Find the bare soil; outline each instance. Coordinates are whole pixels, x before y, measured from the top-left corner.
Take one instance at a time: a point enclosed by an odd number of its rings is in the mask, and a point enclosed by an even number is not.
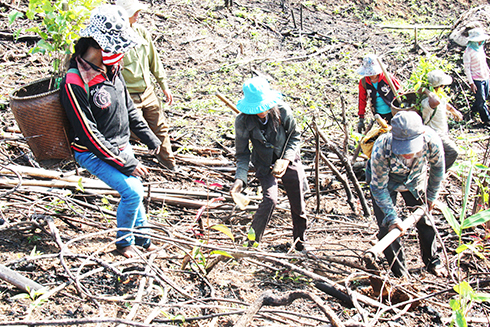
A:
[[[362,260],[364,252],[376,242],[377,227],[372,217],[365,217],[359,201],[355,202],[355,213],[349,206],[342,186],[329,169],[321,167],[319,179],[320,196],[317,204],[314,164],[315,142],[310,126],[313,117],[332,142],[344,150],[344,124],[353,127],[356,122],[358,76],[354,73],[366,53],[383,54],[385,63],[400,80],[406,80],[422,55],[433,54],[455,63],[452,100],[466,115],[471,98],[462,78],[461,59],[463,49],[448,40],[449,31],[443,30],[421,41],[422,48],[414,47],[413,35],[403,30],[382,29],[377,24],[383,21],[430,25],[452,25],[466,10],[488,3],[484,1],[336,1],[269,1],[238,1],[228,10],[221,1],[152,0],[149,12],[143,14],[140,21],[153,31],[156,44],[168,73],[168,81],[177,103],[165,109],[172,123],[171,134],[181,169],[181,173],[172,173],[160,166],[136,143],[136,154],[152,171],[144,182],[152,187],[187,191],[186,199],[204,202],[222,195],[221,206],[199,212],[199,206],[176,205],[150,197],[147,205],[153,241],[161,249],[157,259],[144,254],[138,260],[126,260],[114,251],[116,196],[84,193],[79,190],[23,186],[8,194],[9,187],[0,191],[0,263],[51,290],[45,302],[12,297],[25,292],[0,279],[0,326],[23,325],[67,325],[114,326],[122,322],[131,325],[233,326],[255,300],[268,290],[276,297],[298,291],[317,296],[347,326],[445,326],[453,314],[448,302],[456,296],[452,288],[460,278],[469,281],[478,292],[488,292],[489,253],[488,232],[481,226],[464,233],[463,242],[479,241],[486,261],[466,253],[458,263],[456,254],[457,238],[439,211],[435,212],[436,225],[448,254],[448,277],[436,277],[426,272],[421,261],[416,230],[411,230],[402,239],[411,276],[407,281],[392,277],[382,256],[376,260],[391,296],[380,300],[374,293],[369,279],[373,274]],[[253,199],[248,210],[240,211],[227,194],[233,179],[233,113],[214,94],[219,91],[234,102],[240,98],[242,81],[254,74],[266,75],[293,107],[299,121],[304,127],[302,156],[312,191],[306,200],[310,218],[308,232],[309,241],[315,250],[308,255],[291,250],[291,222],[284,193],[258,249],[244,249],[247,228],[260,197],[259,185],[251,173],[249,193]],[[0,164],[37,165],[26,143],[17,132],[16,123],[9,108],[8,95],[21,85],[46,75],[50,68],[49,57],[28,52],[34,41],[28,38],[14,42],[12,32],[33,23],[23,19],[9,26],[6,14],[14,9],[26,10],[27,0],[0,0],[0,124],[3,133],[0,137]],[[249,326],[331,326],[319,304],[306,297],[282,306],[264,306]],[[488,147],[488,129],[469,119],[462,123],[451,123],[451,132],[461,147],[472,148],[484,164]],[[381,302],[389,308],[384,312],[360,299],[351,306],[315,287],[322,281],[329,281],[343,291],[351,290]],[[461,210],[461,178],[454,172],[449,174],[441,197],[458,216]],[[490,310],[488,304],[473,303],[468,312],[472,326],[489,326]],[[67,174],[74,172],[75,163],[67,161],[44,167]],[[333,152],[322,146],[322,150],[344,175],[345,170]],[[235,240],[213,227],[225,224],[232,232]],[[348,143],[346,156],[351,156],[356,142],[351,138]],[[391,307],[407,299],[419,299],[410,307],[410,301],[399,307]],[[221,255],[216,250],[234,255],[236,259]],[[370,202],[367,186],[362,184],[365,195]],[[48,226],[50,216],[57,228]],[[342,107],[346,112],[346,120],[342,122]],[[200,198],[191,192],[205,193]]]

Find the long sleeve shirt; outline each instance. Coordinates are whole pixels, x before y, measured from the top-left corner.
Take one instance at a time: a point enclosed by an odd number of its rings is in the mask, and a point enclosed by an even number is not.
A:
[[[237,116],[235,120],[235,139],[237,168],[235,178],[241,180],[247,185],[247,173],[249,169],[249,162],[251,160],[258,174],[265,175],[271,172],[271,167],[274,163],[276,159],[286,159],[293,162],[299,153],[300,147],[300,131],[292,112],[289,106],[282,101],[278,106],[280,113],[281,122],[276,131],[269,122],[264,132],[262,132],[258,115],[247,115],[242,113]],[[250,150],[249,141],[252,143],[252,150]]]
[[[483,48],[478,51],[476,51],[470,47],[467,47],[464,53],[463,58],[464,69],[466,77],[470,85],[474,84],[474,80],[480,80],[478,81],[487,80],[490,78],[490,70],[487,64],[485,52]]]
[[[125,56],[123,60],[124,65],[123,74],[129,93],[143,93],[147,88],[152,87],[152,82],[151,75],[153,75],[160,86],[162,90],[168,90],[167,77],[162,63],[159,57],[152,39],[151,34],[144,26],[136,23],[131,26],[141,37],[145,42],[131,49]]]
[[[109,164],[128,176],[132,173],[138,164],[138,160],[122,151],[129,142],[131,129],[151,150],[157,148],[162,142],[155,136],[136,109],[125,86],[124,81],[120,73],[120,69],[114,66],[107,66],[107,75],[96,66],[82,60],[72,60],[69,68],[77,68],[80,74],[69,71],[62,81],[60,89],[60,99],[70,123],[70,138],[73,150],[81,152],[88,151],[93,153],[100,159]],[[90,89],[87,95],[85,85]]]
[[[391,103],[395,97],[395,96],[384,74],[385,73],[380,73],[379,76],[377,88],[375,88],[371,81],[369,77],[363,77],[359,82],[359,92],[358,115],[359,117],[364,118],[368,101],[370,101],[376,110],[376,104],[378,95],[388,106],[391,106]],[[397,79],[390,75],[395,89],[400,89],[400,84]],[[365,83],[362,83],[364,79]]]
[[[400,156],[395,155],[391,150],[392,140],[392,134],[388,133],[381,135],[375,142],[373,149],[369,167],[371,178],[370,187],[373,197],[378,205],[385,215],[383,222],[383,226],[389,226],[395,222],[398,218],[391,196],[392,193],[402,189],[410,191],[417,199],[424,200],[424,195],[426,195],[428,201],[434,202],[437,198],[444,176],[445,167],[442,142],[439,136],[430,127],[425,127],[425,131],[423,139],[424,145],[420,153],[416,155],[408,167],[406,161]]]

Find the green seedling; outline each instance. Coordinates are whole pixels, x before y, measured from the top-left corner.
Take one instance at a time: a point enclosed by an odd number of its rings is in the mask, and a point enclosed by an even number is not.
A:
[[[26,287],[27,293],[20,293],[16,295],[11,298],[12,300],[23,299],[27,299],[31,301],[31,306],[36,307],[40,306],[48,301],[48,299],[41,296],[48,292],[48,289],[44,287],[38,290],[30,289],[27,285]]]
[[[447,206],[440,204],[441,211],[449,224],[452,228],[458,237],[458,245],[456,252],[458,255],[458,273],[459,281],[461,275],[460,270],[461,260],[461,256],[464,251],[469,250],[473,252],[479,259],[486,260],[484,256],[473,243],[462,243],[462,235],[464,230],[478,226],[490,220],[490,209],[482,211],[468,217],[466,213],[467,212],[469,196],[473,177],[473,171],[478,165],[475,161],[473,156],[466,165],[460,165],[459,169],[468,168],[466,179],[463,190],[464,190],[463,199],[459,219],[455,218],[452,212]],[[484,293],[475,293],[467,281],[461,281],[453,288],[459,295],[454,299],[450,299],[450,305],[453,311],[453,318],[450,326],[467,327],[466,315],[472,301],[490,301],[490,294]]]

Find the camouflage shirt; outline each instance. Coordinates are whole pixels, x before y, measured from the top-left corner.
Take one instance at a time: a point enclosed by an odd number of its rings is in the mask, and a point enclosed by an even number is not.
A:
[[[421,151],[413,160],[408,167],[406,161],[402,156],[396,155],[391,151],[392,139],[392,134],[388,133],[381,135],[376,141],[373,148],[372,154],[368,168],[368,175],[371,174],[371,179],[370,186],[372,194],[378,205],[385,215],[383,222],[383,226],[389,226],[394,223],[399,219],[395,210],[395,204],[392,200],[390,194],[405,188],[413,194],[415,198],[425,201],[425,194],[428,201],[434,202],[438,195],[445,171],[443,149],[440,137],[431,129],[426,127],[424,138],[424,145]]]

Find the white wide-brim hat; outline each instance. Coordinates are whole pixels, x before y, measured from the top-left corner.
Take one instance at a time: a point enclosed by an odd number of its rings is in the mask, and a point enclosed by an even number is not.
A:
[[[468,33],[469,36],[467,41],[476,42],[484,41],[490,38],[490,36],[486,34],[482,28],[473,28],[475,29],[471,29]]]
[[[357,73],[360,75],[365,76],[372,76],[380,74],[382,70],[377,60],[377,56],[373,54],[368,54],[370,55],[366,55],[363,59],[362,65],[357,69]]]
[[[453,80],[452,77],[448,75],[441,70],[434,70],[430,72],[427,75],[429,86],[436,87],[443,85],[451,85]]]
[[[122,7],[127,11],[128,17],[132,17],[137,11],[145,11],[148,9],[148,5],[142,3],[137,0],[117,0],[115,4]]]

